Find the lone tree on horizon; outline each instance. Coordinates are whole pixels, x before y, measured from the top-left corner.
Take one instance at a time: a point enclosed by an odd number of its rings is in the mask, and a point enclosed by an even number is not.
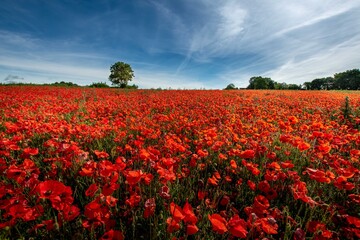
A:
[[[112,83],[113,85],[117,85],[121,88],[125,88],[127,85],[129,80],[130,82],[134,76],[134,73],[130,65],[126,63],[122,62],[117,62],[110,67],[110,72],[109,79]]]

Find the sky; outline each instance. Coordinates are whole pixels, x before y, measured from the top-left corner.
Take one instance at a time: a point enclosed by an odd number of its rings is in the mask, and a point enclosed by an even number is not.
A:
[[[360,67],[360,1],[350,0],[275,0],[150,0],[2,0],[0,6],[0,83],[11,82],[53,83],[57,81],[69,81],[82,85],[88,85],[94,82],[109,82],[110,66],[116,62],[121,61],[130,64],[136,76],[130,84],[135,84],[142,88],[201,89],[221,89],[232,83],[239,87],[247,87],[252,76],[269,77],[279,83],[300,84],[321,77],[331,76],[335,73]]]

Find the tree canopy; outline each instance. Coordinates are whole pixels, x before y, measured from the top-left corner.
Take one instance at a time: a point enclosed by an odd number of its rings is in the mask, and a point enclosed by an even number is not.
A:
[[[110,72],[109,79],[112,83],[113,85],[117,85],[121,87],[121,88],[125,88],[127,85],[129,81],[131,81],[134,76],[134,73],[130,65],[126,63],[122,62],[117,62],[110,67]]]
[[[253,76],[255,77],[251,77],[249,81],[249,86],[246,88],[251,89],[274,89],[274,82],[271,78],[258,76]]]
[[[238,89],[238,87],[237,89],[233,83],[229,83],[231,84],[228,84],[226,88],[223,90],[234,90]]]
[[[294,90],[302,88],[299,85],[293,84],[279,83],[275,81],[268,77],[254,76],[255,77],[251,77],[249,81],[248,89],[290,89]]]
[[[315,90],[360,90],[360,69],[351,69],[353,70],[348,70],[344,72],[335,73],[333,77],[329,77],[317,78],[309,82],[304,82],[302,85],[282,83],[279,83],[267,77],[255,76],[250,78],[249,82],[248,89],[290,89],[294,90],[298,89]]]
[[[360,90],[360,70],[358,69],[351,69],[353,70],[348,70],[344,72],[336,73],[335,73],[333,77],[316,78],[310,82],[306,82],[304,83],[304,87],[308,90]]]

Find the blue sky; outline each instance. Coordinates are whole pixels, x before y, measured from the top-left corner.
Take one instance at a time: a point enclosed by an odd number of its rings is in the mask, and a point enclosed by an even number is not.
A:
[[[313,0],[260,0],[185,0],[181,1],[167,0],[121,0],[117,1],[93,0],[2,0],[0,6],[0,82],[16,81],[21,82],[48,83],[59,81],[70,81],[83,85],[101,81],[107,81],[110,65],[120,60],[129,63],[133,68],[135,75],[133,82],[143,88],[192,88],[221,89],[231,82],[240,87],[246,87],[251,76],[271,77],[274,81],[300,84],[318,77],[332,76],[334,73],[360,67],[360,1],[332,0],[323,1]]]

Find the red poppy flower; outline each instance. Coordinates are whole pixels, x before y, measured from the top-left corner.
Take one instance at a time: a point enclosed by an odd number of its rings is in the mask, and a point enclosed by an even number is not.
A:
[[[304,151],[309,149],[311,146],[309,143],[304,142],[300,142],[297,146],[297,147],[300,151]]]
[[[252,191],[256,190],[256,185],[253,181],[249,180],[248,179],[247,184]]]
[[[150,185],[150,184],[154,177],[151,173],[147,173],[149,174],[143,174],[142,179],[143,177],[144,182],[146,185]]]
[[[294,116],[290,116],[289,115],[288,120],[290,123],[291,124],[293,125],[299,122],[298,118]]]
[[[358,204],[360,204],[360,195],[353,194],[349,194],[349,196],[348,196],[351,200],[352,201]]]
[[[242,160],[243,167],[244,165],[248,170],[252,172],[252,174],[256,176],[260,174],[260,170],[256,167],[259,165],[253,163],[249,163],[244,160]]]
[[[137,170],[135,171],[129,171],[125,174],[127,183],[132,186],[133,186],[139,183],[140,179],[141,181],[142,174],[141,170]]]
[[[228,224],[230,228],[229,230],[232,235],[236,237],[242,238],[246,238],[248,233],[247,229],[246,231],[247,225],[247,223],[236,214],[229,220]]]
[[[75,219],[80,213],[80,209],[76,206],[72,205],[66,205],[58,215],[58,219],[60,219],[64,221],[71,221]]]
[[[227,206],[230,202],[230,198],[228,196],[224,195],[221,199],[220,201],[220,205],[223,206]]]
[[[170,204],[170,212],[174,220],[178,222],[179,221],[183,220],[185,217],[183,210],[177,205],[173,202],[171,203]]]
[[[193,235],[197,233],[199,229],[198,228],[196,225],[192,224],[188,224],[186,227],[186,234],[189,235]]]
[[[124,237],[121,231],[115,230],[109,230],[108,232],[104,233],[104,235],[99,239],[102,240],[123,240],[124,238]]]
[[[265,197],[261,195],[259,195],[255,197],[254,202],[254,208],[259,210],[262,211],[263,211],[269,208],[270,205],[268,199]]]
[[[24,147],[23,152],[26,156],[33,156],[38,154],[39,152],[38,148],[25,148]]]
[[[213,215],[208,215],[208,219],[209,219],[212,225],[212,230],[216,232],[216,233],[223,234],[228,231],[227,226],[226,228],[227,223],[226,221],[221,215],[217,214],[211,214]]]
[[[73,201],[72,192],[71,188],[58,181],[52,180],[48,180],[38,184],[37,188],[36,186],[36,190],[39,194],[39,197],[44,199],[48,199],[52,202],[52,206],[56,209],[61,211],[64,206],[72,204]]]
[[[169,187],[168,187],[165,185],[161,187],[160,190],[160,196],[164,199],[169,199],[171,198],[170,191]]]
[[[97,162],[91,161],[87,161],[89,162],[86,162],[79,173],[80,176],[89,176],[89,177],[93,175],[96,171],[97,167]]]
[[[355,217],[351,216],[347,216],[346,218],[349,224],[352,224],[356,226],[354,227],[360,228],[360,218]]]
[[[231,160],[230,163],[231,168],[233,169],[237,169],[237,164],[235,160]]]
[[[219,181],[214,175],[210,178],[208,178],[208,183],[213,186],[217,186],[218,185],[218,181]]]
[[[99,157],[99,159],[108,158],[109,156],[109,154],[103,151],[101,151],[95,150],[94,152],[98,159]]]
[[[318,150],[323,154],[328,154],[330,152],[331,148],[331,146],[327,143],[323,144],[322,144],[317,147]]]
[[[167,231],[168,233],[172,233],[178,231],[180,228],[180,224],[177,222],[179,221],[177,221],[171,217],[169,217],[169,219],[168,217],[166,221],[167,225]]]
[[[158,175],[159,173],[161,183],[166,184],[168,181],[173,182],[176,180],[176,176],[173,170],[173,167],[171,167],[168,169],[160,167],[157,170]]]
[[[144,218],[148,218],[154,214],[156,206],[155,202],[155,198],[150,198],[145,201],[145,206],[144,215],[143,213]]]
[[[185,223],[196,224],[198,219],[197,218],[194,213],[192,207],[188,202],[186,199],[186,202],[183,208],[183,212],[185,216],[185,218],[183,219]]]
[[[300,228],[297,228],[294,233],[294,240],[305,240],[306,233]]]
[[[114,190],[115,192],[118,188],[119,190],[120,184],[112,183],[107,183],[109,184],[105,184],[102,188],[102,194],[106,196],[108,196],[114,193]]]
[[[197,151],[197,155],[200,157],[204,157],[208,156],[208,151],[206,150],[201,150],[201,149]]]
[[[270,234],[277,234],[278,225],[276,223],[275,219],[271,217],[267,217],[265,218],[261,218],[257,220],[256,219],[255,225],[260,225],[261,228],[265,233]]]
[[[244,150],[246,151],[242,151],[239,155],[239,157],[247,159],[251,159],[255,157],[255,151],[253,150]]]
[[[137,193],[134,193],[124,202],[132,208],[136,206],[138,206],[138,205],[141,200],[140,194],[139,196]]]
[[[201,191],[199,190],[197,195],[199,200],[202,200],[206,197],[207,193],[206,191]]]
[[[121,172],[126,168],[125,158],[121,157],[117,157],[116,161],[115,159],[115,164],[118,170]]]
[[[355,188],[355,185],[352,183],[347,181],[347,178],[343,176],[339,176],[335,181],[333,184],[339,189],[351,190]]]
[[[310,168],[307,168],[307,173],[309,174],[310,178],[319,182],[326,183],[330,183],[331,181],[331,179],[327,177],[325,172],[323,171]]]
[[[294,166],[290,160],[283,162],[281,162],[280,166],[281,164],[281,168],[285,169],[289,168],[293,168]]]
[[[21,184],[25,179],[26,175],[26,171],[14,165],[12,165],[7,169],[6,173],[6,177],[10,179],[14,179],[17,183]]]
[[[106,203],[107,206],[111,207],[115,207],[118,201],[118,199],[112,196],[106,195],[108,196],[106,196],[102,194],[100,196],[101,201],[105,203]]]
[[[30,221],[34,220],[43,214],[44,210],[42,206],[40,205],[33,207],[28,206],[25,200],[24,202],[17,204],[11,205],[8,209],[7,211],[9,216],[11,216],[13,221],[16,219],[21,219],[25,221]]]
[[[96,228],[99,226],[104,225],[108,228],[112,228],[115,223],[110,219],[111,215],[109,207],[100,203],[100,198],[98,198],[86,205],[85,208],[84,214],[86,218],[83,222],[82,226],[87,229]]]
[[[261,181],[258,185],[259,190],[265,193],[268,193],[270,191],[271,187],[269,183],[267,182],[269,181],[263,180],[265,181]]]
[[[86,189],[85,195],[88,196],[93,197],[95,193],[98,189],[98,187],[96,183],[92,183],[94,184],[91,184],[87,190]]]

